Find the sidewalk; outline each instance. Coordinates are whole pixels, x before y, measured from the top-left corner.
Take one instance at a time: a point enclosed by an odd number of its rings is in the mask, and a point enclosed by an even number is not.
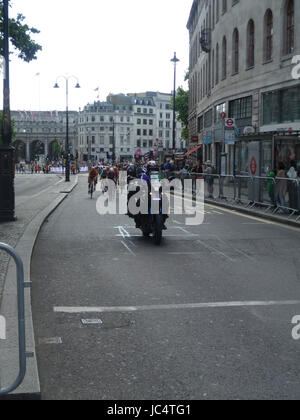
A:
[[[62,202],[75,187],[78,182],[78,176],[71,178],[70,184],[66,185],[63,178],[57,176],[57,180],[62,182],[56,183],[45,191],[24,202],[20,201],[16,206],[16,213],[17,221],[12,223],[0,223],[0,241],[14,247],[21,257],[24,265],[24,282],[30,282],[30,268],[31,258],[36,239],[42,225],[47,218]],[[5,317],[7,325],[7,335],[6,340],[0,340],[0,389],[12,384],[18,376],[19,361],[18,357],[18,334],[17,327],[18,323],[17,304],[16,273],[14,262],[4,253],[0,251],[0,314]],[[31,296],[30,289],[25,289],[25,307],[27,352],[34,352],[34,357],[27,359],[27,373],[23,384],[8,398],[29,399],[40,397],[40,389],[35,352],[35,344],[31,308]]]

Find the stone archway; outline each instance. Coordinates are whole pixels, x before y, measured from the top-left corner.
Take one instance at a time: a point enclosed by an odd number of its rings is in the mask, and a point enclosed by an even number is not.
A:
[[[15,148],[15,162],[17,163],[24,162],[26,159],[26,145],[23,141],[19,140],[18,140],[13,143],[13,147]]]
[[[45,155],[45,145],[42,141],[36,140],[37,141],[33,141],[30,145],[30,157],[31,161],[35,160],[38,156],[43,155]]]
[[[51,161],[59,160],[61,157],[63,151],[63,147],[60,141],[58,140],[52,140],[48,145],[48,156]]]

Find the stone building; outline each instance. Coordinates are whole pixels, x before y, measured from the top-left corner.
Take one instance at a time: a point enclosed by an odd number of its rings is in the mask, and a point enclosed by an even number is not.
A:
[[[147,93],[109,95],[106,102],[96,102],[86,105],[82,111],[69,111],[69,140],[71,152],[74,156],[78,156],[79,161],[94,161],[112,159],[123,161],[132,160],[138,151],[141,155],[159,148],[167,151],[171,146],[173,113],[171,109],[171,95],[157,92],[145,92]],[[61,143],[61,148],[65,150],[66,136],[66,112],[19,112],[13,111],[12,118],[15,122],[16,137],[13,142],[16,149],[16,160],[30,162],[38,156],[42,158],[48,157],[52,160],[57,159],[57,144]],[[177,121],[176,128],[176,145],[179,150],[183,145],[181,139],[182,125]]]
[[[300,73],[295,66],[300,58],[300,30],[300,1],[293,0],[194,0],[187,26],[190,36],[190,85],[189,124],[191,148],[198,145],[198,159],[203,161],[210,159],[220,172],[222,155],[227,158],[227,171],[233,174],[234,168],[246,173],[251,172],[256,175],[265,175],[282,160],[287,167],[291,160],[297,160],[300,170],[300,104],[299,100],[300,88]],[[235,130],[225,130],[225,117],[230,118]],[[231,144],[236,136],[235,145]],[[250,168],[251,161],[256,163]]]
[[[48,157],[52,160],[58,158],[56,145],[58,141],[64,150],[66,139],[66,112],[50,112],[12,111],[12,119],[14,122],[16,136],[13,143],[16,150],[16,161],[24,161],[29,162],[35,159],[37,156]],[[74,111],[69,111],[69,142],[71,150],[74,151],[77,145],[77,127],[78,113]]]

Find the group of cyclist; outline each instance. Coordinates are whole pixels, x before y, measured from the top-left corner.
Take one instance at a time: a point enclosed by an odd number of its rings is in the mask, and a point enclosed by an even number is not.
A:
[[[127,180],[129,181],[132,179],[137,178],[139,179],[145,177],[148,168],[157,166],[155,161],[151,161],[144,165],[140,164],[125,164],[102,166],[93,166],[89,173],[88,182],[89,192],[92,186],[95,189],[99,179],[102,181],[106,179],[109,179],[115,182],[116,185],[120,185],[122,187],[120,184],[119,175],[121,171],[127,171]]]

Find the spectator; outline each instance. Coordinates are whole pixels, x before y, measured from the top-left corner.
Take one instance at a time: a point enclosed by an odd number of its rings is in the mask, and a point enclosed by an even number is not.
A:
[[[206,166],[205,175],[206,173],[205,180],[207,182],[208,188],[208,198],[214,198],[213,194],[214,184],[213,170],[211,161],[207,161],[205,164]]]
[[[289,203],[290,208],[294,209],[298,209],[298,188],[297,177],[298,179],[297,173],[297,169],[296,171],[297,166],[295,161],[291,161],[291,166],[287,174],[287,175],[290,180],[288,183]]]
[[[268,184],[268,192],[270,199],[271,203],[275,208],[276,206],[275,187],[276,184],[275,183],[276,174],[275,170],[271,170],[268,176],[269,179]]]
[[[287,186],[287,180],[285,180],[285,178],[287,179],[287,177],[284,164],[281,161],[279,164],[279,170],[276,179],[277,180],[276,187],[276,200],[278,207],[281,207],[280,212],[280,213],[284,213],[286,212],[283,208],[287,207],[286,206],[286,202]]]

